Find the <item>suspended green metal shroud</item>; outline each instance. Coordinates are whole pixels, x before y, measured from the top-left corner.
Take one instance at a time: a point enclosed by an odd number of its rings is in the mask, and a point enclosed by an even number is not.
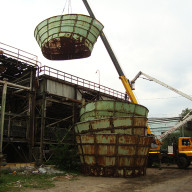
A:
[[[44,56],[45,57],[50,60],[63,60],[83,58],[90,56],[94,45],[99,35],[103,28],[103,25],[97,20],[91,17],[86,15],[76,14],[68,14],[64,15],[60,15],[49,18],[45,20],[38,24],[34,32],[34,35],[41,49]]]

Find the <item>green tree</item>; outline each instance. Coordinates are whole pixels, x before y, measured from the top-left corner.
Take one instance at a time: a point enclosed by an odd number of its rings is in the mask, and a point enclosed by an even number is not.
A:
[[[174,132],[168,135],[163,141],[163,145],[160,147],[163,149],[167,149],[168,147],[168,145],[172,145],[172,144],[174,140],[178,141],[178,138],[182,136],[182,132],[180,128],[179,130],[177,130]],[[182,118],[186,116],[191,110],[192,109],[187,108],[183,110],[182,110],[181,114],[178,115]]]
[[[182,136],[180,130],[178,130],[174,132],[169,135],[168,134],[168,138],[167,136],[163,141],[163,146],[162,144],[161,149],[167,149],[169,145],[173,145],[172,144],[175,140],[177,142],[179,137],[181,137]]]
[[[182,110],[181,114],[179,116],[182,118],[186,116],[191,110],[192,109],[187,108],[183,110]]]

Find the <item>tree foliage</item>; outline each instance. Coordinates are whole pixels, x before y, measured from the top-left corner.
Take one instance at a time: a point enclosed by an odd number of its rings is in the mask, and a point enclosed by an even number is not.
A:
[[[178,138],[182,136],[181,130],[178,130],[168,135],[163,141],[163,145],[160,147],[163,149],[167,149],[168,147],[168,145],[172,145],[172,144],[174,140],[177,141],[178,141]],[[186,116],[191,110],[192,109],[187,108],[183,110],[182,110],[181,114],[178,115],[182,118]]]
[[[77,146],[68,144],[59,144],[55,146],[52,146],[51,148],[53,152],[53,155],[51,159],[46,163],[49,164],[53,164],[58,168],[62,170],[68,171],[72,171],[79,172],[80,170],[80,159],[78,153]]]
[[[191,110],[192,109],[187,108],[183,110],[182,110],[181,114],[179,116],[182,118],[186,116]]]

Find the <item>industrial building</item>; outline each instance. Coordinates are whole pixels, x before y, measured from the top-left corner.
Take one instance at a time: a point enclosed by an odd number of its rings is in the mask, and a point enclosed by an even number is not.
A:
[[[74,143],[74,137],[73,125],[79,120],[79,108],[86,102],[100,100],[114,100],[123,101],[125,97],[124,93],[115,90],[101,85],[58,70],[47,66],[42,66],[35,55],[26,52],[0,42],[0,70],[1,122],[1,152],[6,155],[7,162],[19,162],[44,161],[48,156],[50,144],[57,144],[59,141],[63,143]],[[70,137],[65,138],[66,134],[70,134]]]

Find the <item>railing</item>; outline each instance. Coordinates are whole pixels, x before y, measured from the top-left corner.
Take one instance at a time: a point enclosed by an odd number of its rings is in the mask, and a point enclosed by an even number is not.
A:
[[[112,89],[102,85],[92,82],[76,76],[72,75],[56,69],[46,66],[42,66],[40,62],[38,61],[38,57],[35,55],[19,49],[5,44],[0,42],[0,54],[2,54],[15,59],[29,65],[34,65],[38,67],[38,76],[40,72],[40,75],[44,74],[61,79],[68,82],[87,88],[104,93],[118,98],[123,99],[125,98],[125,94],[116,90]]]
[[[84,79],[70,74],[64,72],[47,66],[43,66],[41,67],[40,68],[40,75],[44,75],[43,74],[51,76],[74,84],[87,88],[104,93],[118,98],[123,99],[125,98],[125,93],[123,93],[113,89],[107,87],[90,81]]]
[[[19,49],[5,44],[0,42],[0,54],[3,54],[9,57],[11,57],[17,60],[25,63],[26,64],[30,65],[41,66],[41,64],[38,60],[38,57],[35,55]]]

